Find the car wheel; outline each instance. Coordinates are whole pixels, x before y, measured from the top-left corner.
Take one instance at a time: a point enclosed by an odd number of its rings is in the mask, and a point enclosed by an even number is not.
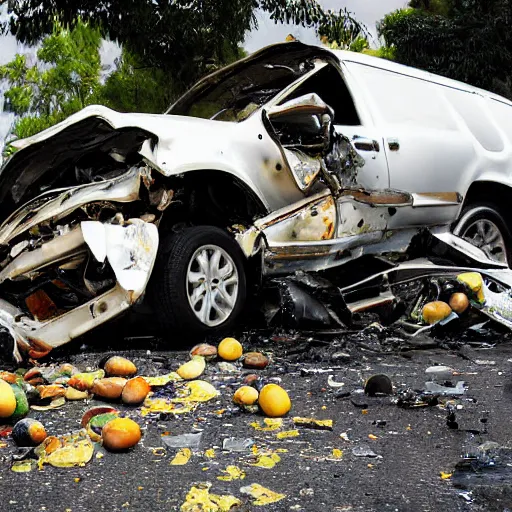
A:
[[[234,325],[244,305],[246,296],[246,280],[244,266],[244,257],[237,243],[224,231],[218,228],[209,226],[195,226],[175,233],[162,241],[159,256],[153,277],[153,306],[165,334],[175,331],[179,331],[191,338],[228,332]]]
[[[469,206],[463,210],[462,214],[453,231],[455,235],[459,236],[482,250],[490,259],[501,263],[505,263],[511,266],[512,260],[512,238],[509,230],[503,217],[494,205],[486,204],[475,204]]]

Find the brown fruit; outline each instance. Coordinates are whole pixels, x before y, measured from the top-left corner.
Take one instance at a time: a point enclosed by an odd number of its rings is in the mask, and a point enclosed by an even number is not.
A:
[[[227,361],[234,361],[238,359],[242,356],[243,352],[243,348],[241,344],[237,340],[233,338],[226,338],[221,341],[218,347],[218,356]]]
[[[1,379],[9,383],[10,384],[15,384],[17,381],[17,375],[13,373],[5,371],[1,371],[3,372],[0,372],[0,379]]]
[[[108,422],[102,429],[102,434],[103,444],[108,450],[115,451],[124,450],[134,446],[141,440],[141,433],[139,425],[134,421],[128,418],[117,418]]]
[[[116,399],[120,398],[124,387],[127,383],[127,379],[120,377],[109,377],[111,378],[106,378],[95,380],[92,389],[91,387],[91,392],[96,395],[103,398],[112,399]]]
[[[35,367],[30,369],[24,374],[24,377],[23,377],[25,381],[28,381],[35,378],[41,378],[41,372],[39,368]]]
[[[98,406],[90,409],[85,412],[82,417],[81,422],[81,427],[86,428],[91,419],[95,416],[103,414],[112,413],[116,414],[120,412],[113,407],[103,406]]]
[[[66,393],[66,388],[61,385],[40,385],[35,388],[38,392],[41,399],[52,398],[57,398],[64,397]]]
[[[291,410],[291,402],[286,390],[275,384],[267,384],[262,389],[259,395],[259,405],[265,415],[272,417],[278,417],[286,415]]]
[[[458,314],[462,314],[469,306],[469,300],[467,296],[463,293],[455,293],[450,297],[449,304],[453,311]]]
[[[242,386],[236,390],[233,396],[233,402],[237,404],[242,406],[255,404],[258,400],[259,393],[255,388],[248,386]]]
[[[449,305],[444,302],[440,301],[435,301],[426,304],[423,308],[422,313],[423,318],[425,322],[431,325],[446,318],[450,315],[452,311]]]
[[[254,374],[248,374],[250,375],[246,375],[243,381],[243,383],[244,385],[253,386],[258,382],[260,377],[258,375]]]
[[[138,404],[144,401],[144,400],[151,389],[149,385],[145,380],[145,379],[139,376],[132,379],[128,380],[122,391],[122,401],[127,404]]]
[[[204,343],[202,343],[193,347],[190,352],[190,357],[197,356],[201,356],[208,360],[215,358],[217,355],[217,349],[215,346]]]
[[[264,369],[269,363],[269,359],[264,355],[258,352],[249,352],[244,355],[243,364],[244,367],[254,369]]]
[[[127,359],[119,356],[113,356],[107,360],[104,366],[104,369],[107,375],[112,376],[130,376],[136,373],[137,369],[134,363]]]

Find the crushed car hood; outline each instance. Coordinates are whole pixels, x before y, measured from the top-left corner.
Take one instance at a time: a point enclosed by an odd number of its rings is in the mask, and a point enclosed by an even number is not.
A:
[[[103,106],[93,105],[83,109],[60,123],[34,136],[10,143],[15,151],[0,170],[0,218],[4,219],[19,206],[49,190],[77,185],[76,169],[98,168],[97,160],[100,156],[105,160],[102,171],[95,170],[97,176],[92,176],[90,180],[107,179],[118,172],[124,172],[128,163],[142,154],[158,171],[167,176],[180,173],[184,170],[177,149],[196,144],[198,140],[209,141],[214,133],[216,140],[230,141],[235,137],[236,124],[172,115],[120,113]],[[178,155],[171,160],[168,156],[170,149]]]

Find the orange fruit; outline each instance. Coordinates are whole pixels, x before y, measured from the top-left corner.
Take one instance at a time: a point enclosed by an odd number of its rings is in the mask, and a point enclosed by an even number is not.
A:
[[[464,312],[469,306],[469,300],[467,296],[463,293],[455,293],[450,297],[449,304],[450,306],[455,313],[460,314]]]
[[[233,396],[233,402],[239,405],[251,405],[255,404],[258,400],[259,393],[255,388],[248,386],[243,386],[236,390]]]
[[[139,376],[128,380],[124,387],[122,391],[122,401],[127,404],[138,404],[144,401],[149,392],[150,392],[151,388],[144,378]]]
[[[103,444],[107,449],[112,451],[123,450],[133,447],[141,440],[141,433],[139,425],[134,421],[129,418],[117,418],[106,423],[102,430],[102,434]]]
[[[259,395],[259,405],[264,414],[270,417],[278,417],[286,415],[291,410],[291,402],[287,392],[282,388],[275,384],[267,384],[262,389]]]
[[[130,376],[136,373],[137,369],[134,363],[127,359],[123,357],[119,356],[113,356],[106,361],[104,368],[105,372],[110,376]]]
[[[238,359],[242,356],[243,352],[243,348],[241,344],[237,340],[233,338],[226,338],[221,341],[218,347],[218,356],[227,361],[233,361]]]
[[[440,301],[435,301],[426,304],[423,308],[422,312],[423,320],[427,323],[431,325],[446,318],[450,315],[452,311],[449,305],[444,302]]]

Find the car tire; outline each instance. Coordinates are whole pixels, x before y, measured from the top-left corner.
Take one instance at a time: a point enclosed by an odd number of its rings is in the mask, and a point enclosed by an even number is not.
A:
[[[233,328],[245,304],[246,296],[246,283],[244,255],[236,242],[224,230],[210,226],[195,226],[174,233],[161,241],[159,253],[152,279],[152,301],[163,335],[168,336],[177,332],[185,335],[187,341],[195,341],[199,338],[227,333]]]
[[[510,268],[512,261],[512,237],[504,217],[496,206],[488,203],[476,203],[466,207],[463,211],[453,230],[454,234],[461,237],[482,250],[489,258],[503,263],[507,263]]]

